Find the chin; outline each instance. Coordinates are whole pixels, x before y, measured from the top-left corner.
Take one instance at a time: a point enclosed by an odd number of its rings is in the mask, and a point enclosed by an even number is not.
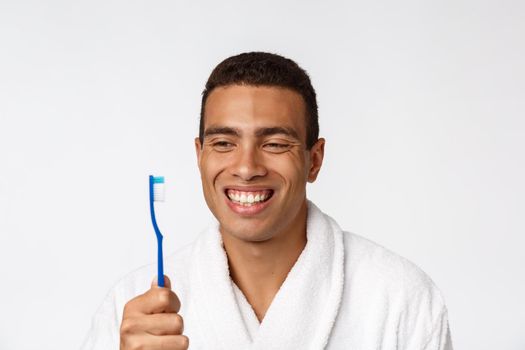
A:
[[[233,227],[225,225],[220,227],[222,227],[221,233],[232,236],[239,240],[246,242],[262,242],[270,239],[273,237],[272,233],[261,230],[257,230],[252,227],[249,227],[249,224],[242,227]]]

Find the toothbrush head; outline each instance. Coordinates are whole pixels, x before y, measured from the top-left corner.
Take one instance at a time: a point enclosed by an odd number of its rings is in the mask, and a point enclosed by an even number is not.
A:
[[[160,201],[164,201],[165,197],[164,192],[164,185],[165,181],[164,180],[164,176],[153,176],[152,175],[151,180],[153,184],[153,201],[157,202]]]

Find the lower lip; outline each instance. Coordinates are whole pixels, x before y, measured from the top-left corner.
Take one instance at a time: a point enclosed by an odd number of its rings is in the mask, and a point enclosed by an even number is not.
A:
[[[261,212],[266,208],[273,197],[273,195],[269,199],[264,202],[250,205],[251,206],[245,206],[233,202],[226,196],[225,200],[226,200],[227,205],[229,206],[231,210],[240,215],[247,216],[259,214]]]

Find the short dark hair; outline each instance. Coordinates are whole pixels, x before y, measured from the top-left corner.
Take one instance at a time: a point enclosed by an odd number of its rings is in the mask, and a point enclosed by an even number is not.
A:
[[[232,85],[273,86],[288,88],[300,94],[304,101],[306,108],[305,124],[306,128],[306,148],[310,149],[318,139],[319,134],[318,113],[316,94],[309,77],[305,70],[292,60],[279,55],[265,52],[248,52],[233,56],[226,59],[216,66],[209,77],[202,95],[199,130],[199,138],[202,146],[204,134],[204,120],[205,104],[209,95],[215,88]]]

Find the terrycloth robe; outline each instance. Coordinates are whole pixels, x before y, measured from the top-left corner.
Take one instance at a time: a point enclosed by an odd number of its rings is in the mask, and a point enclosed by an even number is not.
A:
[[[308,201],[307,230],[307,244],[277,293],[260,324],[250,306],[230,277],[227,257],[224,250],[218,224],[214,224],[200,235],[194,243],[166,258],[165,270],[172,282],[172,288],[181,301],[180,315],[184,318],[184,334],[190,338],[190,349],[248,349],[259,350],[282,349],[296,349],[415,350],[452,350],[446,307],[440,292],[427,275],[409,261],[362,237],[342,230],[332,218],[322,212],[312,203]],[[132,298],[147,291],[156,272],[156,265],[149,265],[132,272],[113,288],[94,317],[92,327],[83,345],[83,350],[119,349],[119,331],[124,305]]]

